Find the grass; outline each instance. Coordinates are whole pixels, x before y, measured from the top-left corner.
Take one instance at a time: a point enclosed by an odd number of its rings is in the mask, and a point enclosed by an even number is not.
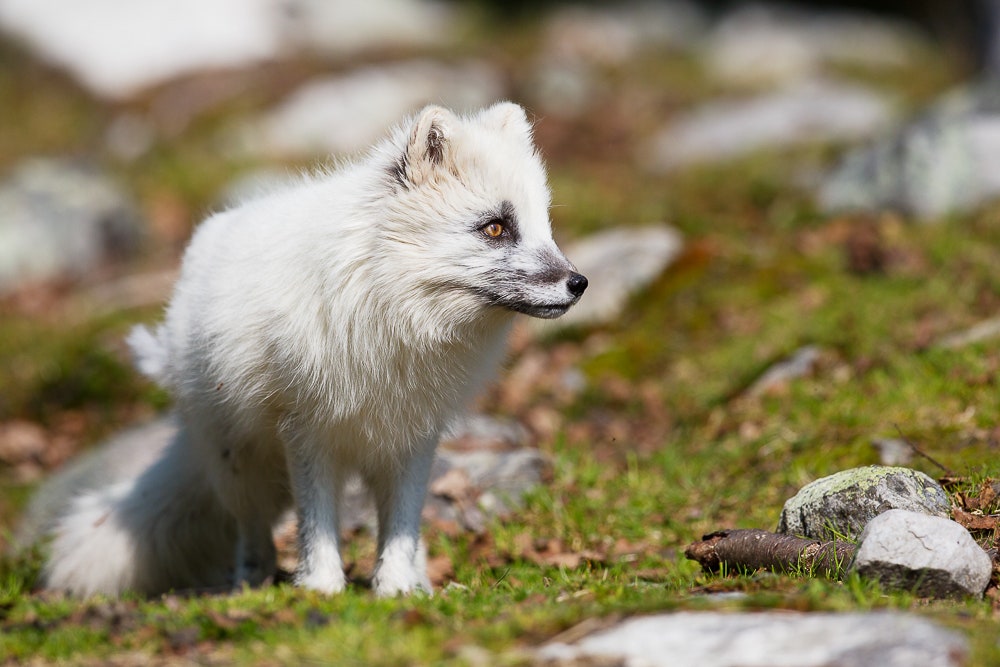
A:
[[[8,554],[0,563],[0,663],[164,663],[179,659],[220,664],[476,664],[524,664],[526,650],[589,618],[686,609],[837,611],[893,609],[926,615],[970,637],[974,667],[1000,662],[997,612],[992,601],[928,601],[850,576],[843,581],[765,574],[712,576],[683,558],[683,548],[706,532],[725,527],[774,528],[784,500],[814,478],[879,460],[870,440],[902,433],[977,489],[981,479],[1000,476],[997,388],[1000,348],[992,341],[954,350],[938,349],[933,342],[995,314],[1000,303],[1000,205],[928,226],[892,216],[824,217],[793,184],[802,165],[815,169],[836,159],[836,148],[814,146],[661,176],[639,170],[630,145],[656,117],[719,92],[690,59],[650,54],[627,71],[604,71],[610,91],[643,89],[646,103],[635,126],[610,127],[577,146],[553,130],[572,121],[540,119],[539,138],[550,165],[556,234],[565,240],[604,228],[668,221],[685,233],[685,255],[612,324],[532,342],[509,361],[512,374],[529,354],[541,354],[547,368],[530,385],[527,396],[505,397],[503,379],[482,406],[527,422],[554,463],[552,481],[530,495],[521,511],[477,536],[428,529],[429,552],[454,564],[453,583],[429,597],[389,601],[374,600],[361,567],[347,593],[327,599],[284,584],[232,594],[76,601],[36,592],[42,553]],[[0,422],[32,421],[82,447],[166,405],[166,398],[130,370],[120,340],[130,324],[155,318],[158,306],[100,314],[60,306],[71,294],[56,293],[51,308],[31,308],[14,299],[0,303]],[[1,48],[0,112],[25,129],[0,139],[3,168],[30,154],[90,150],[136,192],[165,248],[138,262],[138,271],[175,255],[174,243],[214,203],[218,188],[245,164],[220,154],[215,143],[230,117],[247,112],[247,100],[232,101],[193,121],[176,136],[159,135],[153,150],[129,167],[105,156],[99,137],[113,113],[9,46]],[[849,74],[893,91],[909,109],[927,101],[954,76],[934,53],[891,79],[870,71]],[[745,391],[766,368],[806,344],[818,345],[822,356],[814,373],[758,397]],[[11,529],[33,483],[16,469],[0,469],[0,526]],[[861,227],[875,229],[885,265],[869,272],[852,266],[847,248]],[[511,63],[537,48],[537,29],[513,26]],[[559,389],[559,370],[572,367],[584,373],[586,388],[570,396]],[[371,550],[371,537],[361,535],[347,557],[360,564]],[[603,107],[597,105],[578,127],[601,128]],[[919,457],[912,465],[935,477],[943,472]]]

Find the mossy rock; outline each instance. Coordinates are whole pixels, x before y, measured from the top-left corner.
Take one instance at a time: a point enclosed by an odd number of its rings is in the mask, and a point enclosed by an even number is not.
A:
[[[815,481],[805,486],[783,506],[777,532],[818,539],[855,539],[871,519],[891,509],[902,509],[950,519],[951,506],[946,492],[936,481],[921,472],[902,467],[880,466],[867,466],[842,471]]]

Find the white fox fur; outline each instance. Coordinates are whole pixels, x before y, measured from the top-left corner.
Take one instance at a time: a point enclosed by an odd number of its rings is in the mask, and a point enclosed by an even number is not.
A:
[[[499,360],[514,312],[555,318],[577,301],[587,284],[553,243],[548,216],[549,198],[545,175],[522,108],[503,102],[467,118],[431,106],[404,123],[360,161],[208,218],[192,237],[164,322],[153,332],[138,327],[130,338],[140,369],[166,386],[175,398],[179,432],[163,455],[138,477],[78,497],[57,524],[45,573],[47,586],[79,594],[157,593],[174,588],[262,582],[276,569],[271,527],[293,502],[300,522],[297,584],[331,594],[346,584],[339,551],[338,501],[347,476],[360,473],[375,498],[379,521],[378,556],[372,584],[380,597],[430,588],[418,526],[438,434],[490,376]]]

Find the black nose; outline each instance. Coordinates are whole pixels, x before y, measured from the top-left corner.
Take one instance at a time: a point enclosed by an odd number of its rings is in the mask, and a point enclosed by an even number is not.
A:
[[[578,297],[582,295],[588,286],[588,281],[586,277],[577,273],[572,273],[567,281],[567,287],[569,291],[573,296]]]

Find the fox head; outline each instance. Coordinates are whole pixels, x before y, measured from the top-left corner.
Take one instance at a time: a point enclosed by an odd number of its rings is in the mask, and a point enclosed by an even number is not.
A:
[[[396,152],[385,174],[391,192],[386,201],[380,242],[391,249],[396,269],[404,271],[412,287],[430,296],[435,307],[450,311],[450,315],[478,316],[485,309],[503,309],[542,318],[558,318],[579,300],[587,286],[587,279],[578,273],[553,241],[548,213],[550,198],[545,171],[532,139],[531,127],[522,108],[512,103],[500,103],[466,118],[436,106],[428,106],[397,131],[390,149]]]

